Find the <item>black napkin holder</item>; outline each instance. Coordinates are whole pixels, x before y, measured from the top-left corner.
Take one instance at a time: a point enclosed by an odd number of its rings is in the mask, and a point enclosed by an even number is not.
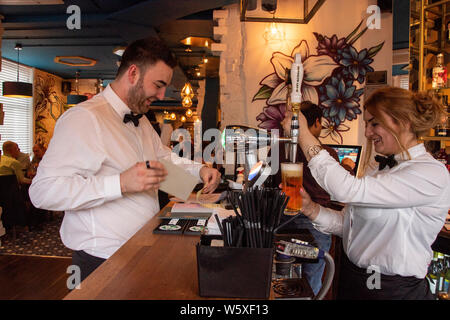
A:
[[[202,235],[200,243],[196,246],[199,295],[203,297],[242,298],[259,299],[268,299],[270,295],[274,249],[270,248],[223,247],[210,246],[211,240],[219,238],[218,236],[214,236]]]

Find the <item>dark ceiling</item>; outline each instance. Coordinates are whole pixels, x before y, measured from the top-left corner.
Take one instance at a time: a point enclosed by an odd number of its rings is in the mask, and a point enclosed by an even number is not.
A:
[[[74,78],[76,71],[80,71],[80,78],[91,78],[109,80],[114,79],[117,69],[117,61],[121,58],[113,53],[113,49],[120,46],[125,46],[134,40],[148,36],[158,36],[166,42],[178,58],[180,68],[176,69],[172,87],[178,90],[187,78],[194,81],[200,78],[217,76],[219,64],[219,57],[213,57],[210,49],[203,47],[192,47],[192,52],[185,52],[186,46],[179,41],[189,36],[213,38],[213,10],[239,1],[237,0],[70,0],[58,5],[1,5],[9,1],[0,1],[0,13],[3,17],[2,23],[4,30],[2,42],[2,57],[17,61],[17,52],[14,48],[16,43],[21,43],[23,48],[20,54],[20,62],[54,74],[66,79]],[[70,66],[54,62],[55,56],[80,56],[97,60],[95,66],[90,67]],[[78,5],[81,13],[81,28],[72,30],[67,29],[66,22],[73,12],[66,12],[69,5]],[[203,65],[201,77],[197,76],[193,71],[200,64],[204,56],[209,56],[208,64]]]

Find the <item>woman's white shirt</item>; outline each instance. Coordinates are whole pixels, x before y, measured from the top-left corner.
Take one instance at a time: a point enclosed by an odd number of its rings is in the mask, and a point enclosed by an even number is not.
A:
[[[331,199],[347,204],[342,213],[321,207],[318,217],[313,222],[316,228],[322,232],[335,234],[342,237],[344,250],[351,261],[362,269],[370,267],[387,275],[414,276],[418,278],[425,277],[432,254],[431,246],[445,222],[450,203],[450,176],[445,166],[436,160],[427,152],[421,143],[408,150],[412,160],[404,160],[407,156],[395,155],[398,165],[391,168],[387,167],[381,171],[374,169],[362,178],[356,178],[343,169],[324,149],[309,161],[309,167],[314,178],[330,194]]]

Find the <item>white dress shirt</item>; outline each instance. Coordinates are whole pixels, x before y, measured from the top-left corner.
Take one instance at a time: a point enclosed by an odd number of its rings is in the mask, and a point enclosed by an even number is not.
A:
[[[376,168],[360,179],[351,175],[344,169],[324,150],[309,161],[309,167],[315,179],[330,195],[332,199],[348,204],[342,212],[320,207],[319,216],[312,222],[319,231],[336,234],[343,238],[343,248],[350,260],[360,268],[377,267],[382,274],[390,275],[413,276],[424,279],[432,256],[431,246],[444,224],[450,204],[450,176],[444,165],[427,153],[422,143],[408,149],[412,159],[404,161],[400,153],[394,157],[400,163],[392,168],[387,167],[380,171]]]
[[[62,241],[71,250],[82,250],[94,256],[108,258],[160,210],[156,191],[122,194],[120,186],[120,174],[139,162],[150,160],[168,159],[178,165],[182,165],[189,172],[199,178],[199,172],[202,165],[177,156],[167,147],[163,146],[159,137],[146,117],[141,117],[138,128],[131,122],[123,123],[123,116],[131,111],[112,89],[109,85],[103,92],[69,110],[63,114],[56,124],[53,137],[45,154],[39,165],[36,175],[29,190],[30,197],[35,207],[56,211],[66,211],[60,231]]]

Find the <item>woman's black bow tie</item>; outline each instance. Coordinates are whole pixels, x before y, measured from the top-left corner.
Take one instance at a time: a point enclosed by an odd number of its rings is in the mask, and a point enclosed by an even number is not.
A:
[[[133,115],[133,113],[128,113],[130,114],[125,114],[124,117],[123,122],[126,123],[130,121],[132,121],[135,127],[137,127],[139,124],[139,120],[143,115],[144,114],[139,114]]]
[[[393,153],[391,156],[385,157],[378,155],[375,156],[375,161],[379,162],[379,170],[383,170],[386,166],[389,166],[390,169],[399,163],[395,160]]]

